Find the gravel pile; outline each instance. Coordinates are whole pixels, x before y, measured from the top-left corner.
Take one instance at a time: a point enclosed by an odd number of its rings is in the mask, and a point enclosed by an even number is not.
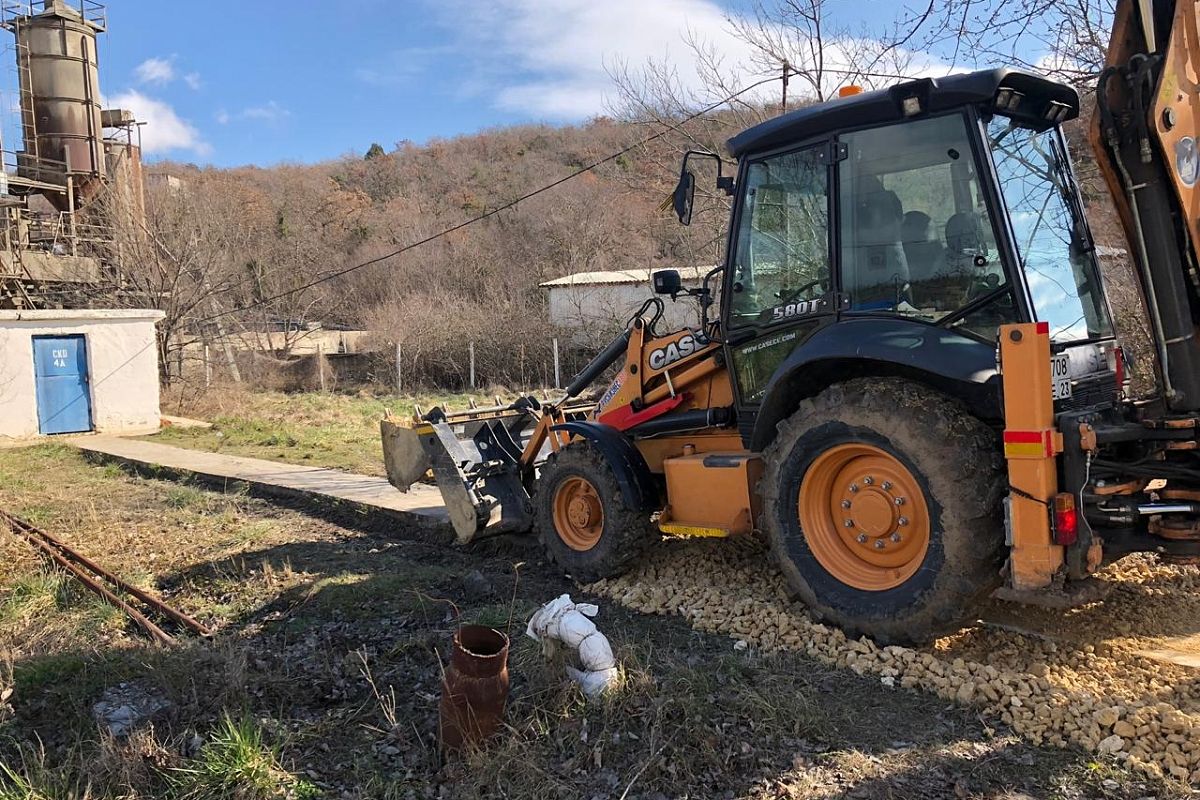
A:
[[[989,624],[975,625],[923,648],[881,647],[868,638],[849,639],[839,630],[811,621],[800,604],[789,600],[782,575],[771,565],[765,545],[756,539],[664,542],[630,574],[585,588],[641,612],[681,615],[697,630],[726,634],[745,645],[767,651],[786,649],[801,651],[826,663],[879,677],[884,685],[924,690],[995,715],[1037,744],[1076,744],[1156,775],[1200,784],[1200,672],[1140,655],[1161,639],[1200,631],[1200,574],[1196,568],[1159,565],[1149,557],[1133,556],[1107,568],[1101,575],[1114,588],[1106,599],[1066,613],[993,603],[982,612]]]

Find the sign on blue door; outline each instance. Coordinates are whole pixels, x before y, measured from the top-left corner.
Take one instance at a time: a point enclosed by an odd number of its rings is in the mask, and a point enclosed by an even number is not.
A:
[[[81,335],[47,337],[33,336],[33,348],[39,429],[42,434],[57,434],[90,431],[92,427],[91,405],[85,340]]]

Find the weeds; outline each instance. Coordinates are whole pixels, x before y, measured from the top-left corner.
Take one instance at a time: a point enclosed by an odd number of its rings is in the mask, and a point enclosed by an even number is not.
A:
[[[50,767],[44,747],[20,747],[18,751],[19,767],[0,760],[0,800],[90,800],[94,797],[90,785],[77,774],[72,774],[72,770],[66,767],[54,768]]]
[[[10,702],[15,690],[14,667],[11,653],[5,650],[0,656],[0,725],[2,725],[12,717],[14,710]]]
[[[226,714],[220,720],[216,728],[195,759],[187,766],[174,768],[174,796],[183,800],[223,800],[256,800],[283,796],[296,787],[297,781],[280,766],[278,748],[268,745],[261,727],[246,715],[236,717]]]

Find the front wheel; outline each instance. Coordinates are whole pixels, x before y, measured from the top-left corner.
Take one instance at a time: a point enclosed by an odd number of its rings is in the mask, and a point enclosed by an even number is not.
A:
[[[648,514],[627,506],[614,472],[602,455],[587,442],[574,442],[551,456],[541,469],[534,498],[536,526],[544,548],[552,560],[575,579],[585,583],[620,575],[659,536]]]
[[[764,452],[765,470],[761,486],[764,524],[773,552],[793,591],[819,616],[851,632],[868,634],[884,642],[924,642],[961,622],[982,595],[998,584],[1004,538],[999,504],[1004,465],[992,431],[950,398],[913,381],[886,378],[853,380],[827,388],[780,425],[774,443]]]

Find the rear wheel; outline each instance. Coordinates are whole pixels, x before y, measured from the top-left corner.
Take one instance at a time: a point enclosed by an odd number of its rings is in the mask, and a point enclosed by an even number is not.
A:
[[[615,576],[625,571],[648,545],[659,538],[648,514],[627,507],[614,473],[606,460],[588,442],[575,442],[551,456],[541,469],[534,498],[536,524],[541,541],[551,559],[576,580],[589,582]]]
[[[1003,543],[1001,508],[1002,462],[993,432],[954,401],[918,383],[899,379],[859,379],[830,387],[780,424],[776,439],[764,454],[763,518],[773,551],[792,589],[816,614],[854,633],[866,633],[886,642],[922,642],[949,629],[968,615],[978,598],[998,583]]]

